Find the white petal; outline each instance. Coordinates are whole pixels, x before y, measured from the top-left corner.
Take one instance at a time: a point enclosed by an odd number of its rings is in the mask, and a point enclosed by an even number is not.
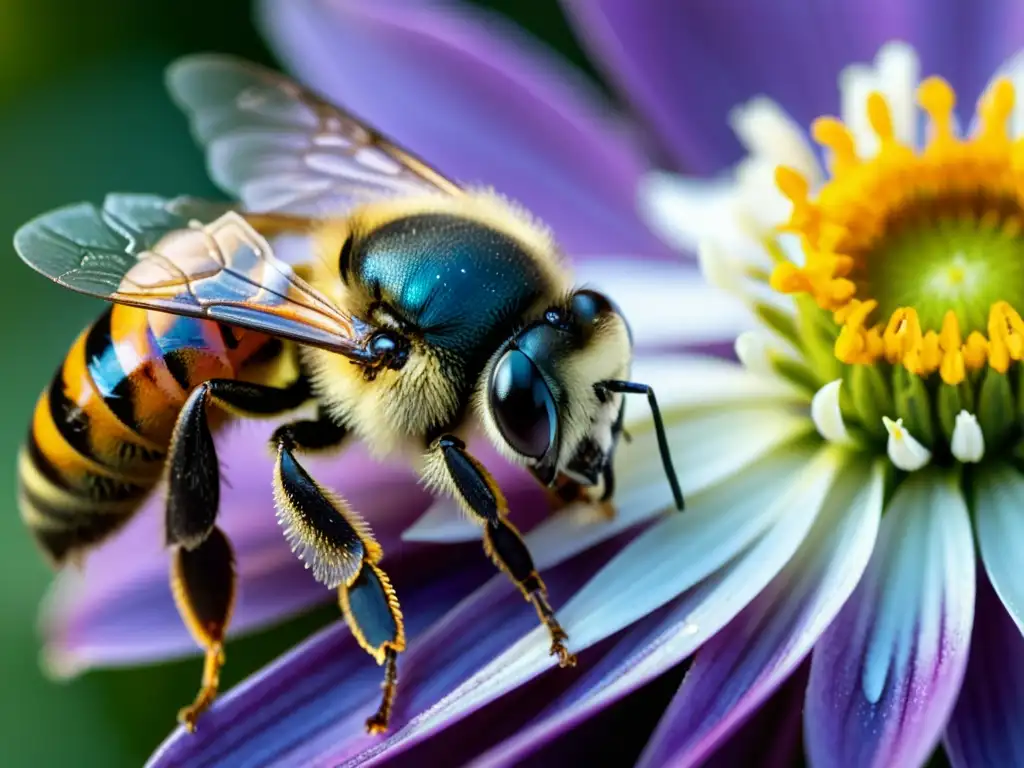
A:
[[[879,549],[872,560],[889,572],[884,577],[884,596],[876,617],[874,636],[868,646],[863,670],[862,687],[867,700],[877,702],[885,686],[891,651],[896,646],[906,650],[911,638],[900,633],[905,627],[907,610],[921,609],[921,598],[938,597],[942,591],[921,590],[921,581],[925,571],[931,569],[930,576],[949,578],[949,569],[933,568],[932,554],[935,548],[944,555],[955,548],[963,548],[963,541],[971,539],[969,518],[964,500],[957,485],[932,469],[900,484],[888,505],[880,536]],[[954,567],[963,571],[952,582],[974,585],[973,558],[967,558],[967,562],[957,562]],[[926,606],[934,610],[942,610],[942,606]],[[900,557],[891,557],[892,552],[900,552]]]
[[[862,63],[856,63],[848,66],[841,71],[838,78],[841,104],[841,118],[853,137],[858,154],[862,157],[871,157],[878,150],[878,140],[869,122],[866,106],[867,97],[875,88],[875,77],[870,67]]]
[[[867,96],[874,91],[882,93],[889,104],[895,135],[904,142],[915,142],[917,138],[918,113],[916,109],[915,94],[919,73],[919,63],[913,48],[901,42],[890,42],[880,49],[873,65],[855,64],[844,69],[839,76],[842,120],[851,131],[859,154],[863,157],[874,156],[880,143],[869,122],[867,108]]]
[[[794,449],[771,457],[736,482],[711,491],[684,514],[672,515],[634,540],[558,612],[574,650],[582,650],[651,611],[716,570],[720,573],[694,590],[697,599],[690,622],[674,630],[634,666],[634,674],[648,674],[668,657],[679,658],[680,643],[695,647],[742,609],[791,557],[817,515],[839,466],[839,454],[827,449],[816,454]],[[404,738],[428,731],[441,721],[452,721],[531,679],[554,663],[548,652],[545,628],[537,627],[401,731]]]
[[[979,551],[995,591],[1020,629],[1024,633],[1024,570],[1021,566],[1021,544],[1024,540],[1024,476],[1010,465],[997,465],[982,469],[975,484],[975,525]]]
[[[920,67],[916,52],[912,46],[902,41],[891,41],[882,46],[875,59],[875,65],[879,89],[885,96],[889,104],[895,135],[902,143],[916,142],[917,107],[916,102],[916,89],[918,84]]]
[[[774,268],[763,245],[728,246],[718,238],[708,238],[700,243],[697,254],[702,274],[708,283],[726,294],[739,299],[749,305],[765,305],[789,315],[793,314],[795,309],[792,297],[779,293],[771,288],[764,276]]]
[[[668,243],[684,251],[693,252],[704,238],[732,230],[735,226],[737,206],[735,184],[731,178],[703,179],[681,176],[660,171],[650,173],[641,179],[638,191],[638,205],[641,216],[651,229]]]
[[[401,539],[405,541],[451,543],[479,540],[481,535],[479,526],[472,522],[454,500],[443,497],[436,500],[414,523],[402,532]]]
[[[745,297],[746,293],[744,285],[744,264],[737,259],[719,242],[712,238],[706,238],[699,243],[697,253],[701,272],[705,280],[713,287],[727,294],[737,297]]]
[[[773,235],[777,227],[789,220],[793,209],[792,203],[781,191],[775,182],[776,162],[757,156],[753,156],[743,159],[736,168],[737,186],[739,197],[743,212],[750,222],[752,227],[763,236]]]
[[[931,467],[902,480],[886,506],[874,551],[859,585],[815,647],[804,704],[805,743],[810,764],[817,766],[924,766],[934,749],[956,702],[966,668],[975,606],[976,565],[968,509],[962,494],[957,473]]]
[[[802,267],[806,265],[806,256],[800,236],[793,233],[786,232],[782,232],[777,234],[775,241],[782,251],[786,259],[798,267]]]
[[[840,444],[847,444],[851,442],[840,407],[839,393],[843,379],[837,379],[823,386],[815,393],[811,403],[811,416],[819,434],[828,441]]]
[[[756,321],[744,303],[710,288],[697,269],[681,264],[647,262],[633,258],[586,259],[575,267],[577,282],[589,285],[609,295],[619,306],[630,325],[637,346],[654,346],[668,344],[696,344],[732,340],[739,333],[754,326]]]
[[[766,409],[727,409],[698,413],[668,427],[667,436],[678,478],[688,502],[702,492],[732,478],[741,479],[754,464],[807,431],[808,426],[805,418],[781,408]],[[620,443],[615,462],[617,487],[614,498],[616,513],[612,520],[605,520],[586,505],[571,508],[542,522],[527,536],[536,564],[542,570],[660,513],[673,514],[671,488],[665,476],[655,437],[650,429],[635,435],[631,442]]]
[[[729,124],[751,156],[773,167],[780,165],[789,166],[806,177],[813,187],[821,181],[821,170],[804,131],[784,110],[778,103],[766,97],[759,96],[733,109],[729,116]]]
[[[654,389],[661,409],[666,412],[687,409],[703,409],[726,405],[778,405],[799,400],[792,388],[780,381],[754,375],[735,362],[709,356],[674,354],[640,354],[634,361],[630,376],[633,380],[647,384]],[[627,424],[631,424],[635,416],[645,420],[649,416],[639,404],[626,409]]]
[[[780,378],[772,362],[781,359],[797,362],[801,357],[800,353],[788,342],[775,333],[764,329],[744,331],[737,337],[734,346],[737,357],[746,370],[760,378]]]
[[[814,454],[803,448],[781,449],[733,479],[694,497],[686,513],[670,515],[629,544],[581,589],[559,613],[576,649],[586,648],[653,611],[726,563],[777,521],[797,526],[799,536],[794,537],[792,554],[816,516],[841,462],[841,453],[826,449]]]
[[[639,766],[646,768],[668,764],[695,765],[733,735],[743,721],[779,687],[806,657],[858,584],[873,549],[882,512],[885,468],[881,461],[852,460],[839,474],[812,528],[794,556],[764,590],[720,632],[702,646],[683,684],[648,744]],[[631,676],[634,659],[626,655],[612,672]],[[646,653],[649,641],[639,644],[639,653]]]
[[[763,331],[744,331],[737,337],[734,346],[737,357],[741,363],[750,373],[761,376],[773,376],[774,374],[769,355],[769,337]]]
[[[667,428],[667,435],[673,462],[682,489],[689,495],[705,489],[738,471],[777,446],[807,433],[809,424],[801,414],[779,408],[723,408],[696,413]],[[616,464],[620,490],[630,486],[653,485],[662,490],[665,505],[669,504],[668,486],[652,428],[645,424],[645,432],[639,433],[633,427],[634,442],[620,446]]]
[[[912,436],[903,426],[902,418],[894,421],[887,417],[883,417],[883,423],[889,434],[887,446],[887,451],[890,459],[897,468],[910,472],[919,470],[930,462],[931,452]]]
[[[977,463],[983,458],[985,450],[984,437],[977,418],[965,410],[961,410],[956,417],[951,443],[951,452],[956,459],[964,463]]]

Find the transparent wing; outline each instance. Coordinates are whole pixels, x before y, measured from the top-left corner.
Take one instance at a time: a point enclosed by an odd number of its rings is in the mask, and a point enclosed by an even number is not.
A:
[[[360,202],[386,196],[436,194],[462,194],[462,188],[360,121],[278,73],[230,56],[205,54],[183,57],[168,68],[166,82],[172,98],[189,117],[194,137],[206,148],[208,170],[214,181],[251,211],[275,211],[320,218],[339,215]]]
[[[297,276],[289,265],[275,258],[265,238],[242,215],[222,204],[183,198],[172,200],[150,195],[113,194],[106,197],[102,209],[84,202],[47,213],[22,226],[15,234],[14,245],[20,257],[34,269],[67,288],[118,303],[215,320],[334,351],[362,362],[373,362],[364,345],[372,329],[340,311],[328,299]]]

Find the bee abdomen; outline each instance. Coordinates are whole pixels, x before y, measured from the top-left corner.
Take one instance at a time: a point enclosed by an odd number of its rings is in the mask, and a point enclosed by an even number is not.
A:
[[[19,459],[19,502],[22,518],[48,556],[58,565],[109,537],[131,517],[159,481],[175,420],[191,388],[206,378],[234,375],[233,367],[225,352],[225,337],[216,324],[188,318],[176,318],[114,304],[79,336],[36,406],[29,433]]]
[[[101,542],[127,522],[151,489],[152,483],[136,483],[121,478],[84,471],[79,473],[80,482],[76,484],[46,457],[31,433],[19,457],[19,477],[18,500],[22,519],[53,564],[61,565],[76,552],[84,550]]]
[[[130,518],[160,480],[176,419],[192,388],[212,378],[232,378],[247,366],[262,361],[266,353],[280,354],[282,347],[261,334],[241,333],[212,321],[174,315],[114,304],[78,337],[35,409],[29,433],[19,459],[19,501],[22,517],[46,553],[58,564],[106,539]]]

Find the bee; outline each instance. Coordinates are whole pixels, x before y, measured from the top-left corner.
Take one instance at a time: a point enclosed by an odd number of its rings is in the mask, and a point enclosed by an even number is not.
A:
[[[430,489],[453,498],[481,527],[484,550],[534,607],[561,667],[576,664],[539,574],[492,475],[466,448],[467,437],[481,427],[504,457],[525,467],[559,498],[610,499],[614,486],[611,460],[623,430],[624,394],[645,393],[652,409],[662,459],[678,509],[684,505],[652,388],[629,380],[633,341],[626,319],[608,296],[573,284],[551,233],[525,211],[491,191],[465,187],[447,178],[363,122],[276,72],[231,57],[201,54],[177,61],[167,70],[167,86],[206,151],[210,175],[238,204],[136,194],[109,194],[101,207],[82,202],[45,213],[19,228],[13,242],[24,262],[65,288],[107,300],[109,307],[76,341],[37,404],[19,460],[19,501],[22,518],[55,566],[75,561],[119,530],[157,486],[166,487],[165,538],[171,557],[171,588],[181,617],[206,655],[199,692],[178,718],[191,731],[217,694],[236,581],[232,545],[217,525],[220,473],[213,435],[233,418],[278,418],[272,437],[274,502],[285,537],[318,581],[337,591],[340,608],[355,639],[385,670],[380,706],[366,722],[371,734],[386,731],[397,687],[397,657],[407,646],[398,598],[382,566],[383,552],[366,521],[339,495],[315,481],[298,459],[303,452],[338,450],[359,440],[376,456],[409,459]],[[293,235],[307,246],[291,262],[276,252]],[[312,403],[315,416],[295,417]]]

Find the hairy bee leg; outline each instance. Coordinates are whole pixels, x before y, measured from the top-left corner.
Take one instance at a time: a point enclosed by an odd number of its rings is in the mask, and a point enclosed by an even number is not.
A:
[[[308,382],[301,377],[292,387],[280,388],[227,379],[212,379],[196,387],[189,396],[179,414],[172,436],[168,458],[168,490],[165,527],[168,545],[184,545],[187,549],[198,545],[213,527],[219,506],[220,484],[219,467],[206,407],[212,404],[237,415],[263,417],[279,414],[299,407],[310,398]]]
[[[178,716],[179,721],[190,731],[194,731],[197,719],[212,703],[218,691],[220,671],[225,661],[223,646],[225,633],[233,610],[236,580],[233,551],[228,539],[219,528],[214,527],[202,542],[192,550],[181,546],[175,548],[171,565],[171,587],[177,607],[193,637],[205,653],[201,688],[192,704],[181,709]]]
[[[213,702],[218,689],[220,672],[225,660],[223,644],[233,605],[235,578],[232,548],[225,535],[215,525],[219,504],[220,483],[219,466],[207,414],[207,405],[212,404],[232,412],[248,415],[267,416],[297,408],[309,398],[308,383],[301,379],[292,387],[282,389],[231,380],[216,379],[205,382],[193,390],[179,414],[172,437],[168,458],[168,493],[165,524],[166,542],[172,549],[171,584],[178,610],[193,636],[206,653],[200,690],[193,704],[180,710],[179,720],[190,731],[194,730],[197,719]]]
[[[281,428],[276,432],[278,457],[275,473],[275,493],[279,512],[293,547],[312,568],[319,581],[337,586],[340,609],[357,643],[385,669],[381,702],[376,713],[365,722],[369,733],[386,731],[397,687],[397,655],[405,649],[404,623],[397,596],[386,574],[377,564],[383,556],[368,527],[342,500],[320,487],[296,460],[292,449],[305,438],[304,446],[322,449],[333,431],[319,422],[298,422]],[[334,432],[339,441],[345,436]]]
[[[475,518],[483,524],[483,543],[485,551],[495,564],[510,577],[535,609],[541,622],[547,627],[551,640],[551,654],[557,656],[561,667],[575,666],[576,658],[565,645],[568,636],[559,623],[550,605],[546,588],[536,569],[531,555],[519,532],[507,519],[507,504],[498,486],[484,467],[466,452],[464,443],[457,437],[446,435],[436,441],[427,463],[428,479],[447,488]]]

